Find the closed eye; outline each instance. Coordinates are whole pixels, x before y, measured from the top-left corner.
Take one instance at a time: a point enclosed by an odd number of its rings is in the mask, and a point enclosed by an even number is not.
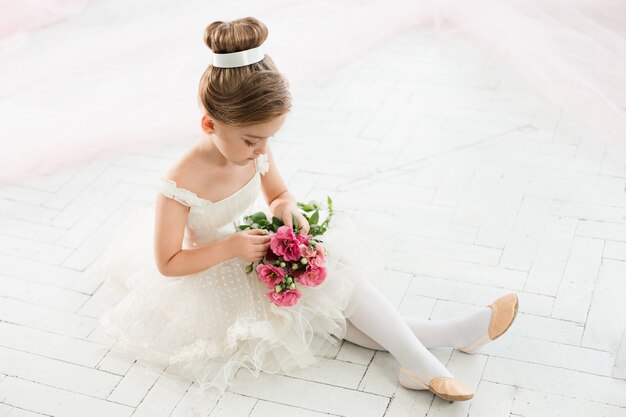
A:
[[[248,147],[252,147],[256,145],[256,144],[262,140],[269,139],[269,137],[268,138],[261,138],[259,137],[260,140],[256,142],[251,142],[246,139],[244,139],[244,141]],[[271,135],[273,136],[269,136],[272,137],[275,135]]]

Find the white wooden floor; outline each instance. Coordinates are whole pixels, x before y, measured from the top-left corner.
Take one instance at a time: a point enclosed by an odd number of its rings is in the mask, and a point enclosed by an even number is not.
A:
[[[411,391],[397,385],[398,362],[388,353],[368,350],[345,341],[333,358],[322,358],[317,366],[283,375],[253,377],[246,371],[239,372],[234,384],[221,398],[195,394],[195,385],[162,369],[109,352],[112,343],[98,325],[98,318],[111,301],[96,282],[81,278],[103,249],[115,225],[136,208],[153,205],[154,195],[149,183],[164,172],[196,137],[181,137],[180,146],[164,145],[126,154],[112,154],[0,189],[0,417],[58,416],[242,417],[289,416],[308,417],[499,416],[550,417],[626,416],[626,152],[538,94],[504,64],[420,31],[397,38],[346,68],[322,85],[294,90],[294,110],[271,145],[291,192],[301,200],[333,196],[335,206],[353,210],[386,231],[381,240],[387,267],[378,287],[404,314],[436,320],[473,310],[512,290],[520,296],[520,314],[510,332],[474,356],[447,349],[431,349],[454,374],[477,389],[474,400],[450,404],[426,392]],[[402,57],[393,65],[380,65],[384,56]],[[424,51],[418,56],[406,56],[405,49]]]

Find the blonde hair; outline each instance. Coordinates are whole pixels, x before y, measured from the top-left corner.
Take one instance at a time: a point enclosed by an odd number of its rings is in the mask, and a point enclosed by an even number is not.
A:
[[[228,125],[246,126],[266,122],[291,110],[291,95],[288,89],[288,81],[278,70],[270,56],[266,54],[264,59],[251,65],[232,68],[220,68],[209,65],[200,79],[198,100],[204,111],[217,120]],[[215,21],[207,26],[204,33],[204,42],[215,53],[229,53],[254,48],[261,45],[267,39],[268,33],[267,27],[253,16],[227,22]]]

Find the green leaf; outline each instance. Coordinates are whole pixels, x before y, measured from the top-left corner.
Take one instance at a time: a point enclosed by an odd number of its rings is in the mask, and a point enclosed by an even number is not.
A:
[[[267,217],[265,213],[261,211],[254,213],[249,216],[252,221],[256,223],[268,222]]]
[[[312,201],[308,202],[310,203],[303,203],[299,202],[297,203],[298,207],[305,211],[306,212],[310,212],[315,210],[318,208],[316,202]]]
[[[295,230],[298,230],[299,226],[298,220],[297,219],[294,213],[292,212],[291,214]]]
[[[310,226],[308,234],[315,236],[324,234],[327,230],[331,219],[333,215],[333,202],[330,196],[327,196],[328,214],[322,223],[318,224],[320,217],[320,206],[318,202],[312,200],[307,203],[299,202],[295,202],[300,209],[300,214],[306,219]],[[292,214],[294,228],[296,231],[300,228],[298,222],[293,213]]]
[[[311,217],[309,221],[310,224],[317,224],[319,220],[319,210],[315,210],[315,211]]]

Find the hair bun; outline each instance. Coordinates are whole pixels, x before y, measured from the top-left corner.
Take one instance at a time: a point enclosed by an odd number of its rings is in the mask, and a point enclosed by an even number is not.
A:
[[[216,121],[229,125],[248,126],[269,121],[288,112],[291,107],[291,97],[287,80],[278,70],[270,55],[264,53],[264,58],[256,63],[232,68],[219,68],[209,64],[201,77],[198,88],[198,102],[202,111]],[[206,27],[204,35],[205,44],[215,53],[232,53],[259,47],[266,41],[268,34],[267,27],[253,16],[227,22],[215,21]]]
[[[247,17],[228,22],[220,21],[213,22],[206,27],[204,34],[204,40],[207,46],[215,53],[231,53],[254,48],[259,46],[267,39],[268,33],[267,27],[261,22],[253,17]]]

